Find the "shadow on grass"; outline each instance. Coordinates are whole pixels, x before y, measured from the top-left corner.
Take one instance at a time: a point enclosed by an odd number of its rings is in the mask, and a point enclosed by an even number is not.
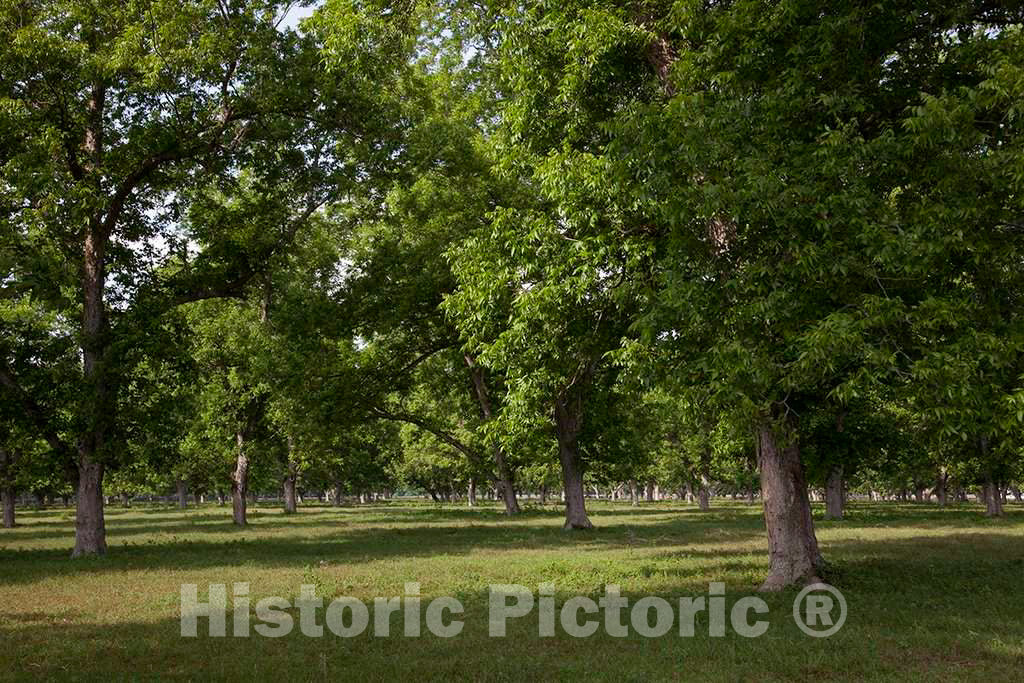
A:
[[[325,630],[321,638],[302,635],[296,610],[289,610],[295,625],[285,637],[209,637],[207,619],[198,619],[199,638],[182,638],[178,616],[110,623],[56,622],[46,614],[26,614],[17,620],[0,620],[0,633],[7,645],[0,654],[0,678],[71,679],[131,678],[233,680],[271,679],[286,680],[401,680],[411,678],[435,680],[593,680],[605,681],[696,680],[1011,680],[1024,664],[1020,655],[1001,650],[996,644],[1020,638],[1021,624],[990,620],[983,609],[969,609],[966,597],[955,597],[942,612],[922,612],[915,595],[901,601],[899,611],[884,608],[903,594],[899,583],[893,583],[873,602],[862,602],[863,595],[851,593],[849,621],[838,634],[822,640],[800,634],[790,618],[791,592],[767,596],[769,632],[760,638],[742,638],[727,626],[725,638],[710,638],[708,613],[696,614],[693,636],[679,636],[677,620],[666,636],[641,638],[632,627],[627,638],[610,637],[602,627],[591,637],[572,638],[557,624],[554,637],[539,638],[537,610],[509,622],[507,637],[488,637],[488,594],[484,589],[451,593],[463,604],[463,632],[452,638],[435,637],[424,628],[422,637],[402,636],[402,613],[390,615],[390,635],[374,637],[372,607],[367,632],[352,638],[341,638]],[[741,593],[732,593],[726,598],[726,615]],[[557,611],[570,595],[555,595]],[[319,610],[316,622],[324,624],[324,611]],[[693,595],[684,588],[672,595]],[[234,623],[229,615],[228,634]]]

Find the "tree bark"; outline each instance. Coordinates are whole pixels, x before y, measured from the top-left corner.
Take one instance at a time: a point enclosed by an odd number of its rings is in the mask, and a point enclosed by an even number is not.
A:
[[[15,513],[15,492],[12,486],[4,486],[0,491],[0,501],[2,501],[3,511],[3,528],[14,528],[16,524]]]
[[[711,455],[711,451],[705,451],[701,453],[699,468],[698,504],[701,511],[710,511],[710,488],[711,482],[710,475]]]
[[[630,498],[630,502],[632,506],[637,506],[639,501],[638,498],[638,490],[637,483],[635,479],[630,479],[629,484]]]
[[[564,527],[566,530],[575,529],[589,529],[594,528],[586,513],[584,492],[582,463],[579,455],[578,438],[583,426],[583,414],[582,397],[578,388],[569,396],[566,391],[559,392],[555,399],[555,426],[562,472],[566,519]]]
[[[940,507],[945,507],[948,502],[947,483],[948,475],[944,467],[941,467],[938,472],[936,482],[936,486],[934,490],[938,503]]]
[[[10,469],[13,464],[14,458],[13,454],[5,449],[0,448],[0,502],[3,508],[3,528],[15,528],[15,492],[12,484],[13,474]]]
[[[761,587],[761,591],[779,590],[787,586],[820,582],[820,571],[823,564],[814,530],[803,467],[793,428],[788,425],[781,436],[787,440],[782,442],[775,426],[766,422],[758,426],[758,461],[760,470],[764,515],[770,550],[771,572]]]
[[[514,481],[514,473],[507,460],[504,450],[500,444],[496,444],[493,449],[493,458],[496,470],[496,479],[497,487],[500,491],[507,515],[512,516],[521,513],[517,498]],[[475,394],[485,421],[489,421],[494,417],[483,369],[478,365],[470,355],[465,355],[464,359],[470,372]]]
[[[236,434],[237,447],[236,466],[231,478],[231,484],[233,515],[233,520],[236,525],[244,527],[247,523],[247,504],[249,460],[246,453],[247,443],[246,434],[240,429]]]
[[[984,492],[984,501],[986,508],[986,516],[993,517],[1001,517],[1003,514],[1003,506],[1002,499],[999,493],[999,486],[993,479],[990,473],[986,475],[986,480],[983,488]]]
[[[475,507],[477,502],[476,479],[471,477],[469,481],[467,495],[467,507]]]
[[[71,557],[105,554],[106,550],[104,515],[104,500],[102,491],[103,465],[86,455],[79,458],[79,479],[76,494],[77,498],[75,546]]]
[[[181,509],[187,509],[187,485],[185,481],[179,478],[176,483],[178,506]]]
[[[104,467],[99,458],[105,445],[107,427],[115,411],[105,365],[105,357],[108,346],[105,301],[105,251],[110,238],[110,230],[119,216],[112,206],[106,218],[101,211],[93,213],[88,220],[83,244],[81,349],[83,381],[90,397],[87,421],[78,441],[77,456],[78,476],[75,545],[71,557],[105,554],[106,548],[102,483]],[[104,151],[103,113],[106,88],[98,82],[92,87],[88,103],[83,147],[86,154],[85,167],[95,179],[95,189],[100,192],[98,177],[91,174],[102,164]]]
[[[1018,503],[1022,502],[1022,492],[1020,488],[1013,487],[1011,490],[1015,500]]]
[[[654,502],[654,486],[653,482],[648,482],[645,489],[645,502]]]
[[[826,518],[834,520],[841,520],[843,517],[845,497],[844,484],[844,473],[842,464],[835,464],[830,469],[826,485]]]
[[[284,505],[284,514],[295,514],[297,511],[297,496],[296,492],[297,474],[297,465],[294,454],[294,440],[292,436],[288,434],[286,441],[288,450],[287,465],[287,471],[283,481]]]

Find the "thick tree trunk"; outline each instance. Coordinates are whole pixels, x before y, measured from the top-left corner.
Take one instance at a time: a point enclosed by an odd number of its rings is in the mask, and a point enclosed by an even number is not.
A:
[[[845,495],[844,490],[843,465],[837,464],[831,467],[828,477],[826,487],[826,518],[834,520],[840,520],[843,516],[844,503]]]
[[[336,507],[341,507],[343,500],[343,488],[341,484],[337,484],[334,489],[333,502]]]
[[[247,525],[247,504],[249,460],[246,453],[247,441],[246,435],[240,430],[236,435],[237,447],[236,466],[231,478],[231,484],[233,515],[233,520],[236,525],[243,526]]]
[[[187,485],[185,481],[179,478],[176,483],[176,488],[178,503],[178,507],[182,509],[187,509]]]
[[[635,479],[630,479],[629,484],[630,498],[630,502],[632,506],[637,506],[639,501],[638,494],[638,490],[637,483]]]
[[[9,486],[4,486],[0,491],[0,501],[3,507],[3,528],[14,528],[16,523],[15,514],[15,492],[13,488]]]
[[[654,502],[654,486],[653,482],[648,482],[646,486],[645,495],[645,502]]]
[[[122,507],[127,508],[131,508],[132,497],[130,493],[122,493],[121,496],[122,503]]]
[[[1003,515],[1003,503],[999,492],[999,488],[998,484],[994,482],[990,474],[988,474],[983,488],[984,492],[984,501],[986,508],[986,515],[992,517],[999,517]]]
[[[1011,489],[1014,498],[1017,503],[1022,503],[1022,492],[1020,488],[1015,488]]]
[[[822,561],[814,531],[806,483],[798,446],[792,433],[784,435],[790,443],[781,443],[773,425],[765,423],[758,427],[758,460],[760,469],[764,515],[770,550],[771,572],[761,587],[762,591],[779,590],[789,585],[821,582],[819,577]]]
[[[104,554],[106,550],[102,484],[104,469],[102,462],[108,428],[114,415],[115,403],[106,368],[106,351],[109,345],[105,301],[105,251],[122,206],[115,203],[108,211],[98,209],[90,215],[84,228],[81,279],[82,310],[80,343],[82,366],[82,383],[89,398],[85,424],[77,442],[76,532],[72,557]],[[100,184],[97,170],[104,162],[103,116],[105,97],[105,84],[93,83],[86,105],[87,111],[82,142],[83,155],[82,166],[98,199],[105,190]]]
[[[295,514],[297,510],[296,475],[290,471],[283,481],[283,502],[285,514]]]
[[[710,498],[709,483],[707,479],[702,476],[701,482],[698,491],[697,499],[698,501],[698,506],[701,511],[710,511]]]
[[[75,546],[72,555],[74,557],[105,554],[106,550],[104,515],[104,500],[102,491],[103,465],[82,454],[79,459],[79,479],[76,494],[77,498]]]
[[[477,502],[476,479],[471,477],[469,481],[467,495],[467,507],[475,507]]]
[[[541,485],[540,492],[540,504],[544,506],[547,502],[548,494],[548,487],[546,483]]]
[[[578,447],[578,438],[583,425],[582,397],[578,395],[568,398],[562,393],[555,398],[555,425],[562,471],[566,519],[564,529],[587,529],[594,528],[586,513],[583,480],[583,472]]]

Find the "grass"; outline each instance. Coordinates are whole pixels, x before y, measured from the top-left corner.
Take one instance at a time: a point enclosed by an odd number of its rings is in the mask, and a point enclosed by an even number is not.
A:
[[[511,623],[507,638],[488,638],[488,585],[555,583],[557,604],[574,595],[601,596],[606,584],[619,584],[626,598],[707,596],[710,581],[725,581],[728,604],[753,592],[767,571],[767,545],[758,507],[722,502],[709,514],[675,502],[630,506],[591,502],[595,532],[563,533],[559,508],[532,509],[516,520],[506,520],[496,507],[463,508],[414,502],[344,508],[305,507],[292,517],[261,505],[245,529],[232,528],[229,509],[208,506],[181,511],[163,506],[107,509],[109,555],[100,559],[69,560],[74,511],[20,511],[20,526],[0,533],[0,680],[16,679],[401,680],[410,678],[476,680],[672,680],[731,681],[794,680],[1020,680],[1024,674],[1024,507],[1009,505],[1005,519],[987,521],[976,507],[947,508],[908,504],[853,504],[844,522],[816,521],[819,541],[831,565],[830,578],[845,594],[850,614],[841,632],[824,640],[804,636],[792,622],[793,592],[768,596],[770,629],[761,638],[743,638],[728,628],[726,638],[709,637],[706,614],[699,615],[695,637],[680,637],[675,629],[661,638],[612,638],[601,629],[591,638],[572,638],[557,627],[555,638],[539,638],[536,612]],[[404,583],[418,580],[424,598],[452,595],[465,605],[463,632],[455,638],[423,637],[304,637],[298,626],[285,638],[184,638],[179,635],[180,584],[197,583],[201,598],[210,583],[249,581],[252,601],[273,594],[293,599],[302,583],[313,583],[321,596],[371,598],[403,595]],[[392,615],[392,633],[401,633],[401,615]]]

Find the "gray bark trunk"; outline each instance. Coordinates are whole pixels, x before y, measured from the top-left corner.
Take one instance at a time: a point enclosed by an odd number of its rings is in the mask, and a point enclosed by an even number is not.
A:
[[[582,466],[578,448],[578,439],[583,423],[582,397],[576,395],[568,399],[563,392],[555,400],[555,423],[563,480],[563,489],[566,519],[564,529],[590,529],[594,527],[586,514]]]
[[[784,435],[790,442],[781,443],[773,425],[765,423],[758,427],[758,461],[760,469],[764,515],[770,550],[771,572],[760,588],[761,591],[780,590],[786,586],[820,582],[819,578],[822,561],[814,530],[806,483],[798,446],[792,433]]]
[[[72,556],[76,557],[105,554],[106,550],[104,514],[104,502],[102,490],[103,465],[84,454],[79,460],[79,478],[77,490],[76,523],[75,545]]]
[[[467,507],[475,507],[477,502],[476,482],[475,478],[470,478],[468,487],[467,496]]]
[[[834,520],[840,520],[843,516],[845,494],[844,493],[844,474],[842,465],[838,464],[831,467],[826,486],[826,518]]]
[[[635,506],[638,505],[638,492],[637,483],[635,479],[631,479],[629,482],[630,500],[631,505]]]
[[[654,502],[654,486],[653,482],[648,482],[646,486],[645,495],[645,502]]]
[[[246,453],[247,442],[246,435],[240,430],[236,435],[237,446],[236,465],[231,478],[231,484],[233,515],[233,520],[236,525],[244,527],[247,523],[247,503],[249,458]]]
[[[939,506],[944,507],[948,504],[947,481],[948,476],[944,468],[940,468],[937,477],[936,482],[935,493]]]
[[[284,509],[284,514],[295,514],[297,511],[297,496],[296,492],[297,474],[297,464],[295,460],[294,449],[294,440],[292,436],[288,434],[286,441],[288,450],[287,471],[283,481]]]
[[[176,487],[178,506],[181,509],[187,509],[187,485],[185,481],[179,478],[176,483]]]
[[[992,517],[999,517],[1003,515],[1003,505],[998,486],[992,479],[991,475],[988,475],[984,487],[984,501],[986,508],[986,515]]]

